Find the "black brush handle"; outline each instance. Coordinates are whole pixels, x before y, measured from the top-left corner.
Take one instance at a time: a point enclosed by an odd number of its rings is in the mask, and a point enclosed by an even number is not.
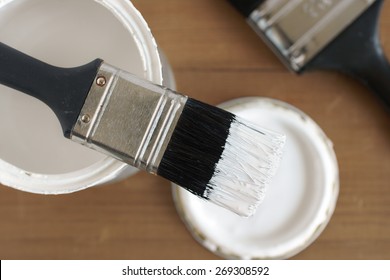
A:
[[[348,74],[358,80],[363,84],[368,87],[371,91],[377,95],[386,107],[390,113],[390,66],[383,52],[381,47],[378,42],[371,42],[373,43],[364,47],[365,53],[362,58],[355,59],[356,64],[351,67],[344,72]],[[356,62],[360,60],[360,63]]]
[[[390,66],[382,49],[379,37],[379,18],[383,0],[378,0],[368,9],[350,26],[345,30],[319,54],[310,62],[306,66],[303,70],[312,70],[316,69],[335,70],[346,74],[356,79],[369,88],[377,95],[390,112]]]
[[[65,136],[69,138],[72,128],[76,122],[90,88],[103,60],[97,59],[83,66],[72,68],[63,68],[52,66],[27,55],[0,42],[0,83],[34,97],[44,102],[54,111],[60,122]]]
[[[252,12],[254,10],[261,4],[266,1],[264,0],[228,0],[238,11],[246,17],[248,17]]]

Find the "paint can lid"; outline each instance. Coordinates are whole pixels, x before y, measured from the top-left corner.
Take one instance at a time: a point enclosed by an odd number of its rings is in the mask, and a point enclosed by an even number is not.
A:
[[[177,211],[194,238],[208,250],[226,259],[284,259],[289,258],[300,252],[312,243],[317,238],[327,225],[334,210],[338,196],[339,184],[338,165],[331,141],[326,136],[317,124],[309,117],[301,111],[286,103],[272,99],[256,97],[235,99],[220,106],[260,126],[285,133],[287,138],[282,161],[279,170],[269,186],[264,200],[257,210],[255,215],[249,218],[242,218],[224,209],[200,199],[181,188],[174,185],[173,190],[174,199]]]
[[[116,66],[157,83],[162,83],[162,71],[161,62],[157,46],[148,26],[142,17],[129,0],[69,0],[65,1],[55,0],[6,0],[0,2],[0,27],[0,35],[2,42],[48,63],[62,67],[73,67],[82,65],[99,57]],[[60,125],[54,114],[46,105],[31,97],[0,85],[0,184],[31,192],[50,194],[71,192],[125,177],[133,174],[138,170],[123,163],[88,149],[63,137]]]

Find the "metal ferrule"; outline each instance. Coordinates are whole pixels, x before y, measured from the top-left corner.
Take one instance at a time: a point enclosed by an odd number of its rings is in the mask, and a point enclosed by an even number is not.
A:
[[[267,0],[251,13],[248,19],[249,23],[256,31],[270,46],[286,65],[293,71],[298,71],[303,67],[323,49],[329,43],[366,10],[366,9],[377,0]]]
[[[159,86],[109,65],[103,63],[91,88],[71,135],[72,140],[94,149],[139,168],[155,174],[180,116],[188,98],[166,88]]]

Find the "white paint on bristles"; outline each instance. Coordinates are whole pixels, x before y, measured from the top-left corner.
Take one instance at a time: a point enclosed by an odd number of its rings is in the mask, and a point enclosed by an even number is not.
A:
[[[214,174],[207,187],[204,196],[214,203],[232,211],[242,216],[250,216],[254,214],[258,206],[262,201],[265,195],[266,189],[279,164],[285,140],[285,136],[281,134],[262,128],[256,126],[248,122],[236,117],[231,124],[228,137],[221,158],[216,166]]]

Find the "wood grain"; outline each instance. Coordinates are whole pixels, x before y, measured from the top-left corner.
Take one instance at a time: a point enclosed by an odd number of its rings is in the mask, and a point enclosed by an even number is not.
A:
[[[313,118],[333,141],[339,162],[341,189],[335,213],[329,225],[320,237],[308,248],[293,258],[298,259],[390,259],[390,129],[389,116],[370,92],[352,80],[336,73],[318,72],[309,73],[299,76],[289,73],[251,30],[240,16],[223,0],[133,0],[135,5],[145,17],[160,46],[170,61],[175,73],[179,91],[185,92],[195,98],[213,104],[244,96],[267,96],[285,101],[301,109]],[[4,186],[0,186],[0,259],[219,259],[194,241],[176,214],[168,181],[141,172],[134,176],[118,183],[90,189],[73,194],[57,196],[44,196],[20,192]],[[386,53],[390,55],[390,3],[385,3],[381,20],[381,37]]]

